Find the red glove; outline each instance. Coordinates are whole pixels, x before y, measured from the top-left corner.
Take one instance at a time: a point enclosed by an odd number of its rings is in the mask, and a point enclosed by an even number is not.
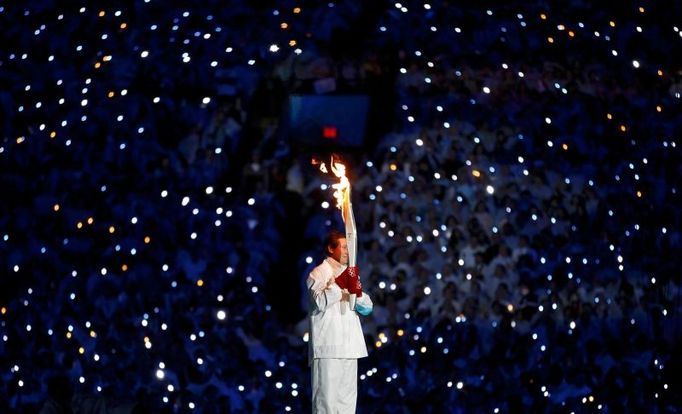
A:
[[[348,289],[349,293],[358,295],[356,297],[362,297],[362,286],[359,277],[359,268],[356,266],[349,266],[343,273],[347,272],[347,279]]]
[[[346,289],[350,294],[355,294],[359,297],[363,296],[362,295],[362,286],[359,279],[359,268],[356,266],[348,266],[340,275],[336,277],[335,282],[341,289]]]
[[[336,277],[335,282],[339,287],[339,288],[348,290],[349,287],[348,282],[348,269],[345,269],[340,275]]]

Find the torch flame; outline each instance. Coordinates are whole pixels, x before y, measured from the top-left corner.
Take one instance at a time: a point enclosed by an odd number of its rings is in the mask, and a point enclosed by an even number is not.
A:
[[[339,162],[334,162],[331,168],[334,175],[339,178],[339,182],[331,186],[335,190],[333,195],[337,202],[337,207],[343,211],[343,207],[349,199],[350,193],[350,183],[346,175],[346,169],[345,165]]]
[[[337,202],[336,206],[343,212],[344,208],[344,204],[350,203],[350,182],[346,175],[346,166],[332,155],[330,163],[331,171],[340,181],[337,183],[331,185],[334,190],[333,196]],[[321,172],[328,174],[329,172],[326,163],[314,158],[310,161],[314,165],[318,165]]]
[[[343,220],[346,232],[346,237],[348,245],[349,258],[348,266],[356,266],[356,256],[357,238],[356,227],[350,195],[350,182],[346,174],[346,166],[341,162],[339,158],[332,155],[330,163],[331,172],[339,179],[338,183],[332,184],[332,188],[334,189],[333,196],[336,200],[337,206],[341,211],[341,216]],[[320,165],[320,169],[323,173],[328,174],[328,170],[325,163],[313,158],[312,165]]]
[[[325,163],[315,158],[312,158],[311,160],[311,164],[314,165],[320,165],[320,167],[319,167],[322,172],[326,174],[328,173]]]

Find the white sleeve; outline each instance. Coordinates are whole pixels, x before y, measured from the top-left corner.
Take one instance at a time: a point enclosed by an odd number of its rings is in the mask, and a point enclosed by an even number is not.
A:
[[[366,316],[372,313],[373,307],[373,303],[369,295],[363,290],[362,296],[357,298],[356,302],[356,306],[355,308],[357,312],[361,315]]]
[[[320,311],[324,311],[331,306],[341,300],[342,296],[342,290],[334,282],[328,286],[321,279],[316,277],[311,273],[306,282],[310,299],[315,305],[316,310]]]

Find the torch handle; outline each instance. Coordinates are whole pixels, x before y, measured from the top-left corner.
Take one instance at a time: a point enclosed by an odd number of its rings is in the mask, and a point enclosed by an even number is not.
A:
[[[348,266],[356,266],[357,262],[356,260],[357,256],[357,237],[356,226],[352,207],[352,203],[350,203],[350,191],[349,189],[348,194],[347,202],[344,201],[342,216],[345,226],[346,238],[348,249],[349,259]]]

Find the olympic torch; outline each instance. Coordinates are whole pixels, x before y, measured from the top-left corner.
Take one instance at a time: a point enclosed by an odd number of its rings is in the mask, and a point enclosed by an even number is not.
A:
[[[334,195],[340,203],[339,208],[341,209],[341,213],[345,228],[346,239],[348,248],[348,267],[356,267],[357,247],[357,238],[356,225],[353,212],[351,198],[351,189],[350,182],[346,175],[346,168],[344,164],[332,160],[332,164],[331,168],[333,173],[338,177],[340,181],[332,186],[335,190]],[[350,309],[354,311],[357,295],[351,292],[350,297]]]
[[[339,182],[331,185],[334,190],[333,195],[337,203],[337,208],[341,209],[341,214],[345,227],[345,232],[348,249],[348,267],[356,270],[357,246],[357,238],[356,225],[353,212],[351,198],[351,186],[346,174],[346,166],[333,156],[330,165],[331,171],[339,180]],[[350,293],[350,309],[354,310],[357,297],[357,293]],[[321,163],[320,168],[321,172],[328,173],[325,163]],[[359,275],[354,275],[359,278]]]

